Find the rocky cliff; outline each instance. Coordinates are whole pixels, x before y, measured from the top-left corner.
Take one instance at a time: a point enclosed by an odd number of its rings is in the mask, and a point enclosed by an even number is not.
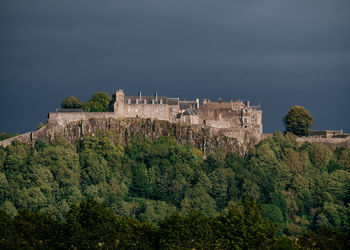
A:
[[[120,135],[124,139],[126,143],[130,140],[133,135],[140,134],[152,139],[156,139],[162,136],[173,136],[178,143],[182,144],[186,144],[199,149],[206,155],[211,153],[218,149],[227,152],[235,152],[242,155],[246,154],[251,147],[258,143],[258,139],[251,135],[245,133],[244,139],[239,141],[235,138],[226,137],[209,127],[198,126],[181,123],[173,123],[166,121],[148,119],[130,118],[120,119],[112,117],[91,117],[87,116],[71,121],[64,121],[61,119],[49,119],[49,122],[39,130],[20,135],[0,142],[0,146],[8,146],[14,141],[19,141],[23,143],[29,143],[34,145],[35,141],[39,139],[49,141],[58,136],[62,136],[72,143],[79,141],[84,135],[93,135],[99,130],[110,130]]]

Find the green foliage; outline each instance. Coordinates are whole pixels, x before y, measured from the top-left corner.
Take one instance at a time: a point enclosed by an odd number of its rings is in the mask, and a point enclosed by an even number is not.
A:
[[[254,202],[245,200],[242,204],[235,204],[229,207],[226,214],[219,215],[218,219],[219,223],[215,230],[221,242],[222,247],[226,249],[265,249],[274,242],[275,238],[276,228],[271,222],[263,220],[261,214],[261,207]]]
[[[107,112],[108,110],[111,99],[108,93],[102,92],[95,92],[91,97],[88,102],[83,105],[83,109],[87,111],[94,112]]]
[[[52,216],[38,212],[32,212],[25,210],[20,211],[14,218],[0,209],[0,249],[7,249],[349,249],[350,233],[343,234],[336,230],[323,226],[303,234],[299,238],[287,237],[275,237],[276,226],[270,222],[262,219],[261,214],[261,207],[252,201],[246,201],[230,205],[228,209],[216,216],[208,216],[202,213],[192,211],[185,214],[173,213],[157,225],[125,217],[118,216],[104,204],[92,199],[88,199],[72,207],[65,215],[63,219],[56,220]]]
[[[26,210],[21,212],[13,219],[2,210],[0,210],[0,222],[2,230],[0,230],[0,249],[44,249],[61,248],[64,240],[62,227],[55,219],[48,215],[40,213],[34,213]]]
[[[277,206],[270,204],[264,204],[263,207],[263,217],[268,219],[274,223],[283,223],[284,220],[281,209]]]
[[[82,100],[81,102],[77,97],[70,96],[68,97],[64,100],[63,100],[61,104],[61,108],[82,108],[83,106]]]
[[[65,241],[69,244],[65,245],[70,248],[78,247],[79,249],[98,248],[110,249],[114,248],[123,249],[150,249],[153,244],[152,234],[154,233],[155,228],[146,223],[141,223],[136,220],[117,216],[109,209],[104,205],[93,200],[89,200],[82,203],[78,206],[73,207],[66,215],[66,220],[67,224],[66,229],[68,240]]]
[[[233,153],[225,154],[218,151],[204,159],[202,154],[195,149],[178,144],[172,137],[162,137],[156,140],[151,140],[135,134],[126,145],[116,132],[109,131],[101,131],[92,136],[85,136],[78,145],[72,145],[61,137],[51,142],[37,141],[33,147],[18,142],[6,148],[0,147],[0,207],[14,217],[23,209],[35,212],[52,214],[57,220],[65,219],[65,214],[84,200],[91,199],[104,203],[118,215],[138,219],[143,222],[159,223],[176,211],[182,219],[191,211],[201,214],[202,218],[216,218],[233,204],[237,204],[244,199],[252,199],[262,204],[262,216],[279,225],[277,233],[296,237],[323,224],[344,233],[350,230],[349,216],[350,190],[350,164],[349,149],[333,149],[322,145],[307,143],[298,148],[295,135],[275,132],[273,136],[262,141],[244,157]],[[260,216],[254,215],[256,222],[264,223]],[[240,204],[234,213],[243,211]]]
[[[254,202],[250,201],[246,201],[242,203],[231,205],[226,212],[221,214],[216,217],[209,217],[199,212],[192,212],[184,216],[179,214],[174,214],[165,221],[160,224],[160,236],[161,240],[160,245],[160,249],[251,249],[266,249],[274,243],[275,239],[275,227],[271,222],[263,220],[261,216],[261,208]]]
[[[301,236],[298,243],[306,249],[325,249],[323,250],[330,249],[349,249],[350,245],[350,234],[344,235],[338,231],[324,226],[320,226],[315,232],[310,231]]]
[[[9,138],[11,138],[11,136],[7,133],[0,133],[0,141],[5,140]]]
[[[217,238],[214,230],[216,229],[214,223],[214,219],[207,216],[201,213],[197,212],[192,212],[184,216],[176,213],[171,216],[165,221],[160,224],[160,249],[213,249],[218,248]]]
[[[309,128],[312,126],[313,122],[313,118],[310,114],[308,110],[301,106],[295,105],[295,106],[291,108],[287,114],[283,117],[283,121],[285,125],[286,129],[286,132],[290,132],[298,136],[307,136],[309,133]]]
[[[16,136],[20,134],[14,134],[10,135],[7,133],[0,133],[0,141],[8,139]]]

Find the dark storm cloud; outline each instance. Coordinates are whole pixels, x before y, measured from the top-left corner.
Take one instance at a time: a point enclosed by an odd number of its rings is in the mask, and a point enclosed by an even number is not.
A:
[[[139,90],[151,95],[155,90],[162,94],[187,98],[204,97],[215,99],[219,97],[249,99],[255,103],[262,101],[265,132],[282,128],[281,117],[295,104],[306,106],[315,117],[315,128],[342,128],[350,133],[350,119],[348,115],[350,84],[350,2],[346,0],[325,1],[321,0],[305,1],[236,1],[180,0],[176,1],[158,0],[120,0],[94,1],[90,0],[50,1],[39,0],[23,1],[6,0],[0,4],[0,26],[1,30],[0,45],[0,110],[1,116],[0,131],[21,132],[34,129],[39,122],[44,120],[47,112],[54,111],[64,97],[74,95],[85,100],[94,92],[100,90],[110,92],[123,87],[127,93],[134,94]]]

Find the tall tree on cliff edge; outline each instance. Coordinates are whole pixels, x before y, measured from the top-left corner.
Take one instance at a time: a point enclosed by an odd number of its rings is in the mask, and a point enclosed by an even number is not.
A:
[[[286,132],[290,132],[298,136],[305,136],[309,135],[310,130],[308,129],[312,126],[313,122],[313,118],[309,112],[308,110],[301,106],[295,105],[295,106],[291,108],[287,114],[283,117],[283,121],[285,125],[286,131]]]

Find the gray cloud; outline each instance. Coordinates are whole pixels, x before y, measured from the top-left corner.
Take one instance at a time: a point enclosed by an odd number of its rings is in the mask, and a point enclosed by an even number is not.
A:
[[[282,128],[281,118],[294,104],[303,105],[315,116],[315,128],[342,128],[350,133],[350,119],[346,114],[350,105],[348,94],[350,90],[350,2],[346,0],[273,1],[185,0],[172,1],[164,0],[107,0],[103,1],[83,0],[46,1],[42,0],[22,1],[5,0],[0,7],[0,26],[2,33],[0,40],[0,108],[1,118],[0,131],[21,132],[34,129],[40,121],[44,120],[47,112],[54,111],[65,96],[74,95],[85,100],[94,92],[100,90],[110,92],[123,87],[127,93],[134,94],[139,90],[151,94],[156,91],[169,96],[180,96],[188,99],[194,97],[251,99],[255,103],[261,101],[264,112],[264,127],[267,132]]]

